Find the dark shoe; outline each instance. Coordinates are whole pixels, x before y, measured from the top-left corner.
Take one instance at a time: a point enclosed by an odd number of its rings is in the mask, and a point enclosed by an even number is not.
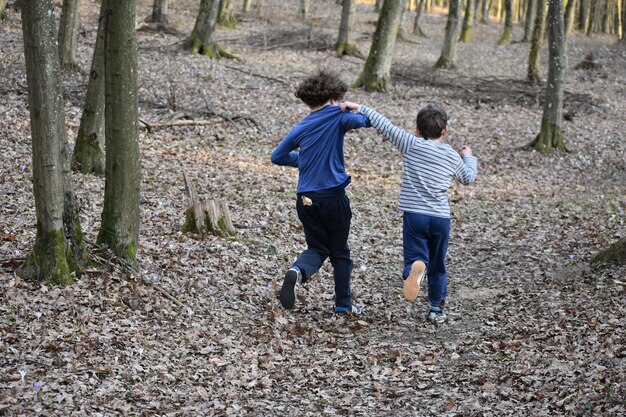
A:
[[[359,315],[363,314],[363,307],[358,305],[353,305],[350,307],[346,307],[336,306],[335,309],[335,313],[345,315],[349,314]]]
[[[419,293],[420,288],[420,284],[424,276],[426,271],[426,267],[424,262],[420,261],[415,261],[412,266],[409,274],[404,283],[403,289],[403,293],[406,300],[411,302],[415,301]]]
[[[298,269],[290,268],[287,272],[282,286],[280,292],[279,298],[282,306],[286,309],[293,309],[295,305],[296,297],[296,284],[300,284],[302,279],[301,271]]]

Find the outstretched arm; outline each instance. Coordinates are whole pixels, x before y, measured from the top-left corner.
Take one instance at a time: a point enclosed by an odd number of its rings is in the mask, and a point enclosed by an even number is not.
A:
[[[365,115],[369,120],[372,127],[373,127],[400,150],[403,154],[409,151],[420,139],[413,135],[394,125],[384,116],[372,109],[365,106],[350,102],[342,102],[341,105],[342,109],[357,110],[357,113]]]
[[[475,181],[477,174],[477,158],[473,156],[473,153],[470,147],[466,145],[463,145],[460,150],[460,152],[463,158],[459,163],[455,171],[455,177],[460,183],[464,185],[468,185]]]

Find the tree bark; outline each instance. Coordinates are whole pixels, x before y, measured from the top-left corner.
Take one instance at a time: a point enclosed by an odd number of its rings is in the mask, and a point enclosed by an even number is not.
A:
[[[546,85],[546,96],[544,106],[540,133],[538,135],[532,145],[538,152],[547,153],[554,149],[567,150],[564,144],[563,132],[561,128],[563,116],[565,66],[565,50],[566,46],[564,33],[563,0],[549,0],[548,15],[548,36],[549,60],[548,77]]]
[[[93,173],[102,176],[105,172],[105,155],[104,151],[105,139],[104,127],[105,117],[105,89],[104,46],[107,22],[107,0],[101,0],[101,4],[97,35],[94,49],[85,102],[72,159],[73,166],[85,174]]]
[[[441,55],[435,65],[436,68],[445,68],[452,69],[456,68],[456,51],[458,35],[458,28],[460,0],[449,0],[449,8],[447,22],[445,32],[444,43]]]
[[[602,251],[592,258],[592,263],[614,263],[622,265],[626,264],[626,237],[623,237],[607,248]]]
[[[220,8],[218,18],[218,22],[221,26],[232,29],[236,27],[237,22],[234,13],[232,0],[220,0]]]
[[[500,38],[497,42],[497,45],[504,45],[510,43],[512,37],[513,27],[513,11],[512,6],[513,0],[504,0],[505,6],[505,19],[504,30]]]
[[[576,0],[568,0],[564,16],[564,28],[566,37],[571,34],[572,26],[573,28],[574,12],[576,9],[575,4],[576,6]]]
[[[621,45],[626,46],[626,0],[622,0],[621,7],[621,28],[622,32],[621,36]]]
[[[416,16],[414,22],[413,34],[416,35],[423,37],[426,37],[426,35],[422,28],[421,29],[420,20],[424,10],[426,0],[419,0],[419,2],[416,7]]]
[[[538,0],[533,33],[531,40],[531,44],[529,56],[527,75],[528,81],[535,83],[540,81],[540,54],[543,41],[545,26],[545,18],[546,0]]]
[[[58,39],[60,62],[61,68],[66,69],[77,69],[76,55],[77,39],[79,20],[79,0],[63,0],[62,8],[59,27]]]
[[[304,20],[308,19],[309,15],[310,7],[310,0],[300,0],[300,7],[299,14],[300,18]]]
[[[387,91],[390,86],[390,74],[398,32],[400,27],[404,4],[403,0],[385,0],[382,6],[373,39],[369,54],[362,72],[355,83],[353,87],[362,87],[367,91]]]
[[[586,36],[590,36],[593,30],[594,32],[595,29],[596,19],[596,15],[598,2],[597,0],[590,0],[589,13],[589,20],[587,25]]]
[[[459,40],[460,42],[469,43],[473,40],[473,36],[474,28],[473,30],[474,14],[474,0],[467,0],[464,18],[460,36]]]
[[[140,173],[138,131],[137,68],[137,44],[135,26],[135,0],[108,0],[105,41],[105,112],[106,138],[106,162],[104,200],[101,225],[97,240],[99,244],[106,245],[118,256],[132,263],[136,262],[136,252],[139,232],[140,214],[139,208],[140,186]]]
[[[251,11],[252,1],[253,0],[244,0],[243,7],[242,9],[244,13],[247,13]]]
[[[376,0],[375,3],[375,11],[379,14],[382,9],[382,7],[384,0]]]
[[[482,10],[481,23],[485,24],[489,24],[489,19],[490,1],[488,0],[482,0],[481,7]]]
[[[359,56],[361,55],[356,45],[353,40],[353,29],[355,5],[354,0],[343,0],[341,20],[340,25],[338,39],[335,46],[335,49],[338,55],[355,55]]]
[[[588,0],[580,0],[579,5],[578,27],[578,30],[584,33],[586,33],[587,12],[588,4]]]
[[[230,58],[234,58],[234,56],[223,49],[215,42],[214,37],[220,5],[220,0],[201,0],[199,11],[195,23],[194,27],[190,36],[186,42],[187,47],[191,50],[192,54],[199,54],[211,58],[219,58],[223,57]]]
[[[31,0],[21,3],[21,11],[31,124],[33,163],[33,184],[37,225],[37,232],[33,250],[24,264],[18,268],[17,274],[23,278],[43,280],[55,284],[72,284],[72,272],[80,275],[84,266],[91,261],[84,245],[76,200],[72,185],[70,165],[60,73],[59,51],[56,46],[56,32],[53,17],[53,5],[51,0]]]
[[[168,0],[154,0],[151,21],[160,25],[168,25]]]
[[[538,1],[545,1],[543,0],[528,0],[528,3],[526,11],[524,30],[524,34],[521,42],[527,42],[530,40],[534,27],[534,23],[536,14],[537,4]]]
[[[3,19],[5,16],[5,10],[7,2],[7,0],[0,0],[0,19]]]

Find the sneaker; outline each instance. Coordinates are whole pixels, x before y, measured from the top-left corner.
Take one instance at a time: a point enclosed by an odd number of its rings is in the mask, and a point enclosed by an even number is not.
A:
[[[346,307],[336,306],[335,309],[335,313],[345,315],[349,314],[359,315],[363,314],[363,307],[358,305],[353,305],[350,307]]]
[[[441,324],[447,321],[447,316],[443,310],[439,309],[438,311],[430,309],[429,312],[427,319],[432,323],[435,324]]]
[[[295,305],[296,297],[296,284],[300,284],[302,280],[302,275],[300,270],[296,268],[290,268],[287,272],[285,276],[283,284],[281,288],[279,298],[282,306],[286,309],[293,309]]]
[[[420,288],[420,284],[424,276],[426,271],[426,267],[424,262],[420,261],[415,261],[412,266],[409,274],[404,283],[403,289],[403,293],[406,300],[411,302],[415,301],[419,293]]]

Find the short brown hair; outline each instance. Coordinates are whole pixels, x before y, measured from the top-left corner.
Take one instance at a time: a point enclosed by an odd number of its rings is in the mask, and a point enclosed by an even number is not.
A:
[[[295,96],[301,100],[310,107],[314,107],[322,105],[331,99],[340,100],[348,89],[348,87],[336,74],[321,68],[312,75],[303,80],[298,86],[295,92]]]
[[[428,104],[419,110],[417,117],[416,124],[421,136],[425,139],[439,139],[443,130],[447,125],[448,119],[446,111],[438,104]]]

